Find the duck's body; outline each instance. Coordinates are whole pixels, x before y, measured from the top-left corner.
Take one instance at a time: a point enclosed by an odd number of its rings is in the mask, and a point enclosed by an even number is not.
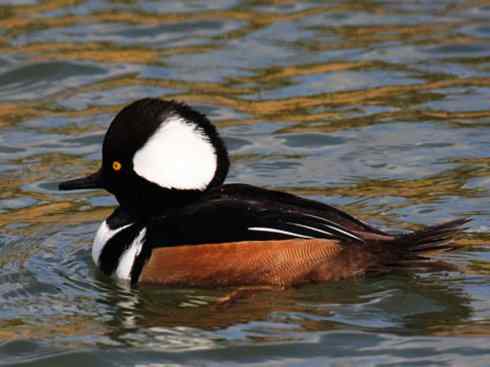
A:
[[[228,169],[228,158],[223,144],[214,128],[204,116],[181,104],[153,99],[145,99],[134,103],[121,111],[115,119],[104,140],[103,165],[100,171],[86,178],[63,183],[60,188],[69,189],[102,187],[113,193],[121,205],[99,228],[92,251],[94,261],[104,273],[134,283],[154,283],[169,285],[209,287],[239,285],[293,285],[307,282],[337,280],[372,271],[385,270],[393,265],[418,258],[423,251],[451,247],[446,243],[465,221],[460,220],[429,228],[421,232],[395,236],[376,229],[333,207],[289,194],[241,184],[222,185]]]

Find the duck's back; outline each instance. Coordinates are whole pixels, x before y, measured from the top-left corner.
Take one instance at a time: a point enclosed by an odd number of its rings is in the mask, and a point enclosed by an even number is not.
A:
[[[448,242],[466,221],[459,220],[428,228],[423,231],[396,236],[379,231],[335,208],[288,194],[261,189],[246,185],[226,185],[209,193],[198,202],[156,220],[152,224],[149,240],[152,244],[152,252],[141,272],[140,281],[170,285],[181,285],[205,287],[243,285],[264,285],[287,286],[310,282],[337,280],[363,274],[369,271],[384,271],[409,261],[418,260],[428,251],[451,248]]]
[[[198,200],[187,206],[169,211],[163,215],[155,218],[151,222],[151,240],[157,247],[190,244],[208,244],[247,241],[259,241],[297,239],[312,239],[321,238],[341,241],[343,243],[363,243],[367,240],[390,240],[394,237],[354,218],[345,212],[325,204],[286,193],[258,188],[250,185],[238,184],[229,184],[210,190]]]

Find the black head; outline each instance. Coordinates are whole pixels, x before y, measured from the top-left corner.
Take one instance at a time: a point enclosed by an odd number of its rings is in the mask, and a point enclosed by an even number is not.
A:
[[[181,103],[151,98],[146,98],[135,102],[122,109],[113,120],[104,138],[102,166],[99,171],[87,177],[64,182],[59,185],[60,190],[103,188],[114,194],[121,206],[131,212],[154,214],[169,208],[182,206],[194,200],[207,190],[222,184],[228,172],[229,162],[227,151],[215,128],[204,115]]]

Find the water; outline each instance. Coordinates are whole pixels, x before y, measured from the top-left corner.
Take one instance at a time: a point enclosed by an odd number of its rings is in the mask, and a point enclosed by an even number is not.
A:
[[[490,251],[489,207],[490,173],[490,3],[486,1],[238,1],[171,1],[9,0],[0,5],[0,365],[75,366],[287,365],[292,366],[396,365],[401,366],[487,365],[490,358]],[[221,309],[214,301],[228,290],[164,289],[155,288],[125,289],[97,274],[90,257],[90,245],[98,224],[110,211],[115,201],[104,192],[66,193],[56,191],[56,181],[92,172],[98,165],[101,140],[110,120],[122,106],[145,95],[184,100],[209,116],[219,127],[231,151],[233,167],[228,181],[249,183],[284,190],[333,204],[382,228],[409,229],[468,215],[474,219],[460,242],[466,248],[443,257],[458,268],[450,272],[413,272],[261,293]]]

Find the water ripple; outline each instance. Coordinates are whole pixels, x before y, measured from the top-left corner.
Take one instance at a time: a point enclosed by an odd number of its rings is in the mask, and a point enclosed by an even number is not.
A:
[[[26,0],[4,1],[0,7],[0,336],[0,365],[211,365],[484,365],[488,359],[490,244],[488,197],[490,188],[489,133],[490,109],[489,6],[484,2],[464,1],[420,2],[286,1],[159,1]],[[99,274],[91,261],[90,248],[98,223],[109,214],[116,202],[104,192],[58,193],[57,182],[93,171],[99,165],[101,138],[111,119],[123,105],[144,96],[183,100],[209,116],[219,127],[231,152],[233,163],[229,180],[282,189],[346,208],[351,213],[383,228],[406,229],[467,215],[474,218],[460,243],[468,248],[442,257],[457,268],[450,271],[401,273],[276,292],[261,292],[226,309],[214,303],[230,290],[161,289],[155,288],[128,289]]]

